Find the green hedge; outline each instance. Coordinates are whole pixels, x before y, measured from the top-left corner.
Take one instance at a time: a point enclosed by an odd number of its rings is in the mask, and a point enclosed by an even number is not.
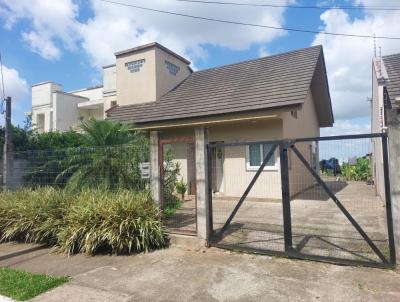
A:
[[[20,191],[3,193],[0,194],[0,241],[18,240],[28,242],[32,242],[56,246],[62,251],[69,253],[81,252],[87,254],[93,254],[99,252],[109,252],[119,254],[126,254],[151,250],[163,247],[168,243],[166,231],[162,224],[160,210],[152,201],[148,193],[123,190],[115,192],[109,192],[98,190],[88,190],[75,194],[69,194],[64,191],[51,188],[39,188],[35,190],[24,189]]]

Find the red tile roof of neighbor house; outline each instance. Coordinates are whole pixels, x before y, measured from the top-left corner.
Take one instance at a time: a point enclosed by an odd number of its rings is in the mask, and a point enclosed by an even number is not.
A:
[[[108,119],[119,120],[139,124],[204,117],[215,116],[231,113],[253,112],[258,110],[303,104],[309,90],[312,91],[319,122],[321,127],[331,126],[333,122],[333,116],[322,46],[316,46],[229,65],[222,66],[194,72],[176,87],[167,93],[157,101],[148,103],[122,106],[116,106],[107,112]]]
[[[386,71],[388,75],[388,79],[386,85],[387,90],[389,94],[390,99],[394,102],[395,98],[400,97],[400,53],[397,53],[399,54],[395,54],[382,57],[385,67]]]

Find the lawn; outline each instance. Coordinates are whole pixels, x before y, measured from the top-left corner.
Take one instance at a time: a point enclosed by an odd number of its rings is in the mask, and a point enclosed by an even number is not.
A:
[[[66,277],[55,277],[44,275],[34,274],[30,273],[7,268],[0,268],[0,295],[6,296],[18,301],[24,301],[32,298],[36,296],[60,285],[70,280]]]

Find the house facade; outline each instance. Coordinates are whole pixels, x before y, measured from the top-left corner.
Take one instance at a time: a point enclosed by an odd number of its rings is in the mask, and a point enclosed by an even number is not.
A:
[[[390,109],[392,103],[400,102],[400,54],[395,54],[372,59],[372,93],[371,116],[371,129],[373,133],[379,133],[386,132],[387,128],[386,123],[386,114],[385,109]],[[380,142],[374,139],[373,144],[372,171],[373,177],[375,183],[376,193],[381,196],[384,201],[385,196],[385,192],[383,170],[383,164],[382,147]]]
[[[214,196],[240,197],[259,168],[264,157],[272,145],[267,143],[255,143],[286,138],[313,137],[319,136],[321,127],[330,127],[334,123],[322,47],[318,46],[287,53],[195,72],[182,71],[182,66],[172,75],[177,81],[169,81],[169,90],[160,88],[160,93],[156,92],[152,98],[137,96],[133,87],[127,99],[107,111],[108,119],[134,123],[136,127],[150,133],[153,153],[151,162],[153,177],[155,181],[152,185],[154,200],[160,200],[158,182],[159,165],[163,165],[162,145],[168,145],[174,154],[174,159],[180,163],[182,180],[188,185],[189,194],[197,194],[197,202],[203,190],[199,183],[202,179],[199,162],[204,151],[201,146],[212,143],[250,142],[245,146],[216,149],[211,158],[211,166],[213,177],[212,189]],[[276,150],[248,197],[261,200],[281,198],[281,180],[279,158],[279,152]],[[311,175],[295,156],[289,155],[290,180],[291,194],[293,195],[315,184]],[[131,76],[139,78],[148,61],[144,54],[152,48],[136,50],[124,54],[129,62],[143,59],[145,63]],[[309,142],[298,147],[315,168],[318,163],[318,145]]]

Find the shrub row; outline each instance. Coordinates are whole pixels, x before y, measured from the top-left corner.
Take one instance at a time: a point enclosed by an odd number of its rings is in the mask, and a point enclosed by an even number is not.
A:
[[[110,192],[98,190],[88,190],[75,194],[69,194],[64,191],[52,188],[39,188],[35,190],[26,189],[14,192],[0,193],[0,241],[14,240],[39,243],[58,247],[62,252],[93,254],[99,252],[109,252],[117,254],[127,254],[135,252],[147,251],[163,247],[168,243],[166,231],[162,224],[160,210],[152,201],[147,192],[135,192],[126,190]]]

